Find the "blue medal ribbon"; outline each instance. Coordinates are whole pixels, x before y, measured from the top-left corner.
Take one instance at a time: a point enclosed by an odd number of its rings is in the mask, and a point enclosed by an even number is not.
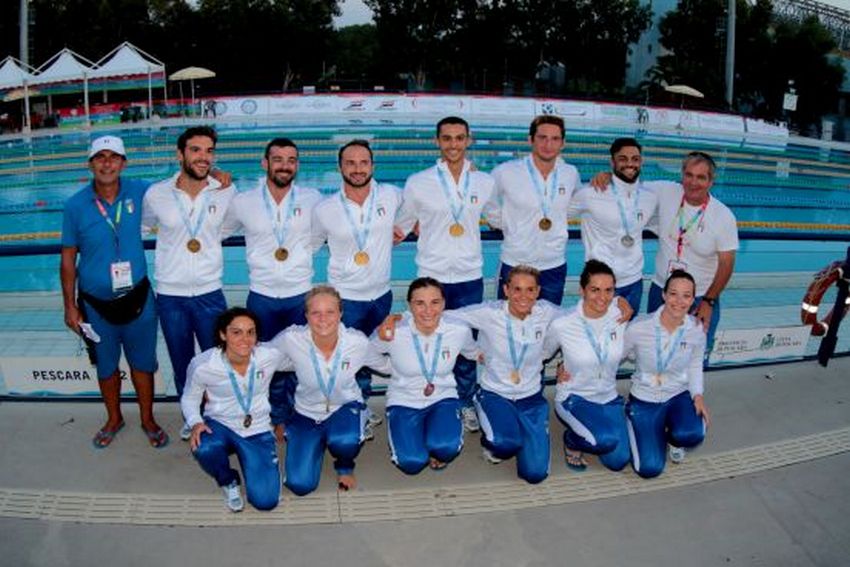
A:
[[[328,378],[326,383],[323,375],[317,352],[314,345],[310,343],[310,350],[311,358],[314,370],[319,387],[326,399],[326,407],[329,411],[331,396],[334,390],[339,370],[341,356],[343,348],[341,339],[337,345],[336,351],[330,366],[328,368]]]
[[[436,375],[437,365],[443,337],[442,333],[437,334],[436,342],[430,366],[430,368],[426,368],[424,354],[417,334],[411,328],[411,334],[419,365],[423,376],[428,384],[432,384]]]
[[[366,218],[361,229],[357,227],[343,190],[340,191],[340,197],[345,214],[358,247],[358,251],[365,251],[366,245],[371,227],[376,189],[374,186],[370,188],[370,195],[368,201]]]
[[[522,366],[529,347],[529,343],[522,343],[522,348],[518,356],[513,334],[513,329],[510,315],[505,312],[505,321],[507,338],[511,360],[514,371],[519,372]]]
[[[611,340],[607,324],[603,331],[603,339],[601,344],[597,339],[593,331],[592,327],[587,321],[583,315],[579,317],[586,336],[594,352],[598,362],[599,370],[598,377],[602,378],[602,373],[607,362]]]
[[[191,218],[178,194],[179,189],[173,189],[172,194],[180,211],[181,217],[188,232],[189,232],[191,239],[196,239],[207,213],[208,205],[211,198],[212,192],[208,191],[204,192],[203,201],[201,205],[201,209],[194,226],[191,225]]]
[[[549,191],[549,183],[541,179],[541,176],[534,166],[531,156],[527,156],[525,161],[528,172],[536,192],[539,198],[544,218],[551,218],[549,214],[558,186],[558,171],[557,164],[553,169],[551,177],[553,181],[551,191]]]
[[[449,205],[455,223],[461,224],[461,219],[469,192],[470,188],[470,173],[466,171],[462,191],[457,193],[460,198],[460,204],[456,206],[456,201],[449,187],[446,175],[438,165],[437,170],[438,178],[445,197]]]
[[[630,216],[627,214],[627,210],[625,200],[617,188],[616,183],[612,182],[611,185],[612,193],[616,199],[622,226],[627,236],[632,236],[633,232],[632,224],[629,221]],[[635,183],[631,205],[631,214],[636,215],[639,205],[639,197],[640,185]]]
[[[273,211],[268,187],[264,185],[261,189],[265,209],[273,227],[273,233],[276,239],[279,248],[283,248],[284,241],[285,241],[289,223],[293,215],[295,206],[295,185],[293,184],[286,198],[289,199],[288,205],[283,221],[280,220],[279,215],[275,215]]]
[[[662,344],[662,328],[660,322],[660,314],[659,319],[655,321],[655,332],[656,378],[660,384],[661,377],[665,372],[676,352],[676,347],[680,342],[685,331],[685,323],[683,322],[674,337],[668,345],[668,350],[665,354]]]
[[[248,372],[248,386],[246,396],[243,395],[238,385],[235,371],[227,358],[226,354],[222,352],[222,358],[226,368],[232,389],[239,404],[246,416],[250,416],[250,408],[252,403],[255,383],[256,367],[254,357],[251,357],[251,363]]]

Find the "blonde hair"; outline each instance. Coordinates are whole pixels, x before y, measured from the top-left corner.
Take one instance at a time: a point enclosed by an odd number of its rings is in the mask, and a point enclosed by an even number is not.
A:
[[[538,286],[540,283],[540,271],[533,267],[526,265],[520,265],[514,266],[508,273],[505,282],[508,286],[516,275],[528,275],[533,277]]]
[[[317,285],[307,292],[305,296],[305,314],[308,310],[310,301],[317,296],[322,295],[328,295],[336,299],[340,313],[342,310],[342,299],[338,291],[333,287],[329,285]]]

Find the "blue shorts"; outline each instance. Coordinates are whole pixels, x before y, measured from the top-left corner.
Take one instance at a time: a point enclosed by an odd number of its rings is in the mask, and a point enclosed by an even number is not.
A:
[[[101,339],[99,343],[94,344],[98,380],[109,379],[118,369],[122,346],[126,360],[132,370],[154,373],[158,367],[156,356],[157,328],[157,317],[154,296],[151,290],[141,315],[131,322],[123,325],[115,325],[104,320],[91,305],[81,300],[81,307],[84,312],[84,319],[90,323]]]

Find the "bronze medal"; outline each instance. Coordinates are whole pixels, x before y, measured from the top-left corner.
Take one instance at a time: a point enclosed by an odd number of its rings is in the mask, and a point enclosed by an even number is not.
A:
[[[550,230],[552,226],[552,222],[549,218],[545,217],[544,217],[539,221],[538,225],[541,230],[546,231]]]
[[[195,238],[191,238],[187,243],[187,249],[192,253],[196,253],[200,251],[202,246],[200,241]]]
[[[464,236],[465,230],[462,224],[458,223],[453,223],[449,228],[449,232],[451,236],[456,237]]]
[[[275,259],[282,262],[288,259],[289,253],[287,249],[283,247],[280,247],[275,250],[274,255]]]
[[[425,386],[424,391],[424,395],[426,396],[430,396],[434,393],[435,387],[433,383],[429,383]]]
[[[621,243],[626,247],[631,247],[635,244],[634,238],[627,234],[628,235],[624,235],[621,239]]]
[[[520,382],[520,372],[516,369],[511,372],[510,378],[513,384],[519,384]]]
[[[367,252],[361,250],[357,252],[354,256],[354,262],[359,266],[363,266],[369,263],[369,256]]]
[[[251,414],[247,414],[244,419],[243,421],[243,425],[246,429],[251,427],[252,421],[252,416]]]

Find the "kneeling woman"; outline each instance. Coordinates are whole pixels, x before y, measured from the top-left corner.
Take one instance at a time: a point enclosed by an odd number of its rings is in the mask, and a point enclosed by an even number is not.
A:
[[[616,391],[616,374],[623,350],[625,326],[620,309],[613,301],[615,290],[615,279],[612,269],[602,261],[590,260],[586,264],[580,278],[581,300],[572,310],[552,322],[547,339],[547,351],[562,350],[566,375],[560,376],[556,387],[555,404],[556,415],[565,426],[563,439],[567,466],[576,472],[588,467],[583,452],[599,455],[600,461],[609,469],[619,471],[628,464],[630,457],[628,433],[624,413],[624,401]]]
[[[664,302],[662,308],[633,322],[626,332],[624,353],[635,356],[636,369],[632,377],[630,397],[626,411],[633,433],[633,468],[642,478],[656,477],[664,471],[668,441],[671,446],[671,460],[679,463],[684,456],[684,448],[696,446],[704,440],[709,414],[703,399],[703,359],[706,341],[704,330],[697,320],[687,313],[694,299],[695,287],[693,276],[684,271],[675,269],[667,279],[662,295]]]
[[[270,407],[268,400],[269,383],[281,358],[275,349],[257,344],[258,321],[255,315],[245,308],[230,308],[220,315],[215,326],[215,347],[199,354],[192,360],[187,373],[187,382],[181,401],[181,409],[191,430],[190,446],[200,466],[222,486],[227,507],[234,512],[242,511],[244,504],[240,489],[239,473],[230,467],[229,456],[235,452],[241,467],[248,501],[259,510],[271,510],[278,504],[280,491],[280,476],[274,436],[271,432]],[[205,395],[207,400],[202,418],[200,407]]]
[[[459,354],[471,360],[477,359],[477,347],[469,327],[453,317],[442,317],[445,301],[442,285],[433,278],[423,277],[413,281],[408,290],[407,298],[411,317],[407,317],[395,330],[393,341],[388,342],[377,337],[372,339],[372,346],[376,351],[390,355],[392,377],[387,394],[388,433],[392,460],[406,474],[417,474],[427,465],[436,470],[443,468],[459,454],[463,444],[463,433],[457,389],[453,368]]]
[[[294,411],[286,426],[285,485],[296,495],[305,495],[315,490],[319,484],[324,454],[326,447],[335,459],[334,467],[338,475],[338,485],[341,490],[348,490],[357,486],[354,474],[355,461],[364,439],[364,427],[368,417],[360,389],[355,379],[356,372],[366,364],[370,351],[368,338],[359,331],[341,325],[341,299],[339,293],[331,286],[317,286],[307,293],[305,300],[307,326],[290,327],[275,337],[271,343],[285,356],[278,370],[295,372],[297,378]],[[384,364],[383,356],[375,354],[373,363],[379,366]]]

